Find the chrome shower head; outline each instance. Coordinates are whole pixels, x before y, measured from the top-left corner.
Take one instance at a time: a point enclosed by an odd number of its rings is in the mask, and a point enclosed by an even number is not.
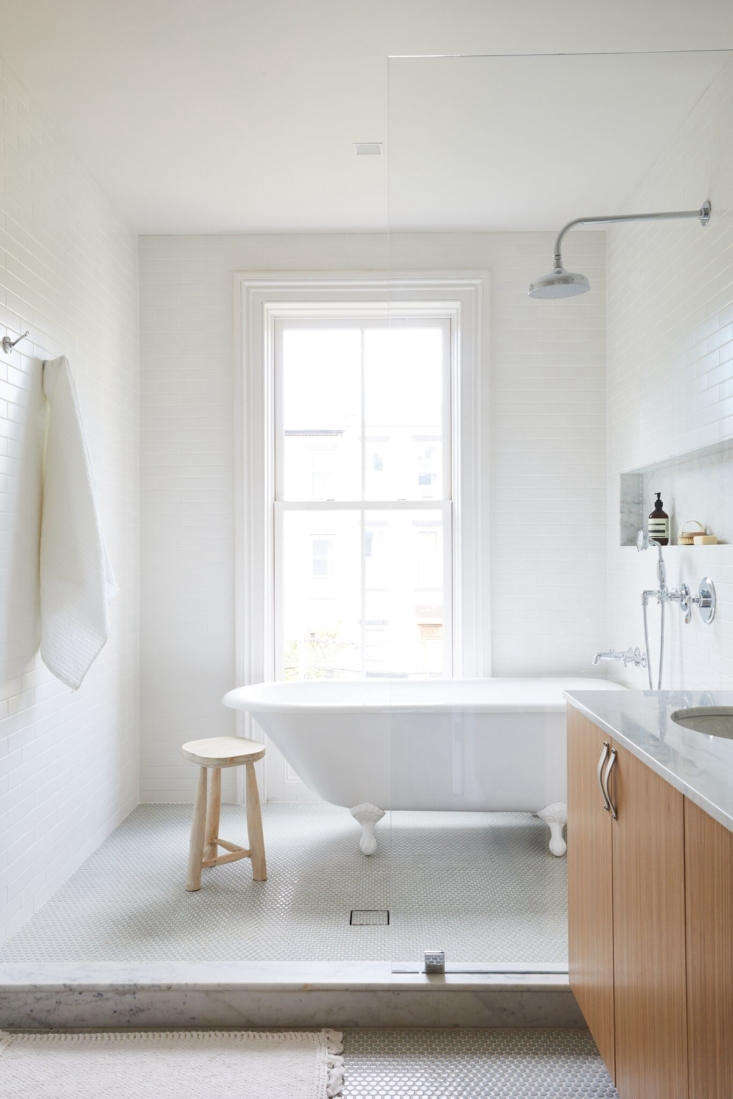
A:
[[[539,278],[530,284],[529,295],[535,298],[548,299],[554,299],[574,296],[590,291],[590,283],[585,275],[566,271],[563,267],[559,265],[550,273]]]
[[[656,548],[658,552],[658,558],[657,571],[660,588],[662,591],[666,590],[666,570],[664,562],[661,544],[650,536],[642,528],[637,533],[636,546],[638,552],[651,548]]]
[[[534,298],[547,299],[564,298],[578,295],[590,291],[590,283],[585,275],[565,271],[562,261],[561,246],[563,238],[568,231],[577,225],[612,223],[645,220],[660,220],[696,218],[703,227],[709,223],[711,215],[711,202],[707,200],[696,210],[653,212],[636,214],[606,215],[576,218],[565,225],[556,238],[554,253],[554,267],[551,273],[541,277],[529,286],[529,295]]]
[[[643,551],[649,548],[650,546],[659,547],[659,543],[648,535],[642,528],[638,532],[636,540],[636,547],[639,552]]]

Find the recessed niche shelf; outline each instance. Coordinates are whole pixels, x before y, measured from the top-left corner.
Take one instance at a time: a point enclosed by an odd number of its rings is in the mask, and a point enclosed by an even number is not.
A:
[[[722,442],[620,474],[620,546],[634,546],[639,529],[646,529],[648,516],[652,509],[657,491],[661,492],[665,510],[670,517],[670,545],[676,545],[680,529],[687,521],[698,520],[708,532],[717,536],[719,543],[733,543],[733,438]]]

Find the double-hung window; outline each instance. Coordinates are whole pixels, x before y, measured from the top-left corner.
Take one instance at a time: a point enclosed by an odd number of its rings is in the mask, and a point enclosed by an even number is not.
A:
[[[390,314],[373,306],[363,312],[312,309],[305,315],[277,317],[273,327],[275,440],[274,517],[275,675],[285,679],[346,679],[368,677],[440,677],[452,674],[452,493],[453,471],[451,416],[452,337],[450,316],[440,309]]]

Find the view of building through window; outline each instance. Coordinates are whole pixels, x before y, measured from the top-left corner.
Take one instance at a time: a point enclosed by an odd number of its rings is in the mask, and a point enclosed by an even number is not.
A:
[[[436,677],[449,673],[450,535],[449,321],[420,318],[395,322],[353,321],[283,321],[277,330],[277,558],[278,675],[288,679],[340,679],[360,677]]]

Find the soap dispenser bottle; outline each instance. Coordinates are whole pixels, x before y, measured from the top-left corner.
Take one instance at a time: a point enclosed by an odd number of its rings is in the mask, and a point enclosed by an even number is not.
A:
[[[661,499],[661,493],[657,491],[654,509],[650,514],[648,521],[648,535],[661,545],[665,546],[669,544],[670,528],[670,522],[668,514],[663,509],[663,502]]]

